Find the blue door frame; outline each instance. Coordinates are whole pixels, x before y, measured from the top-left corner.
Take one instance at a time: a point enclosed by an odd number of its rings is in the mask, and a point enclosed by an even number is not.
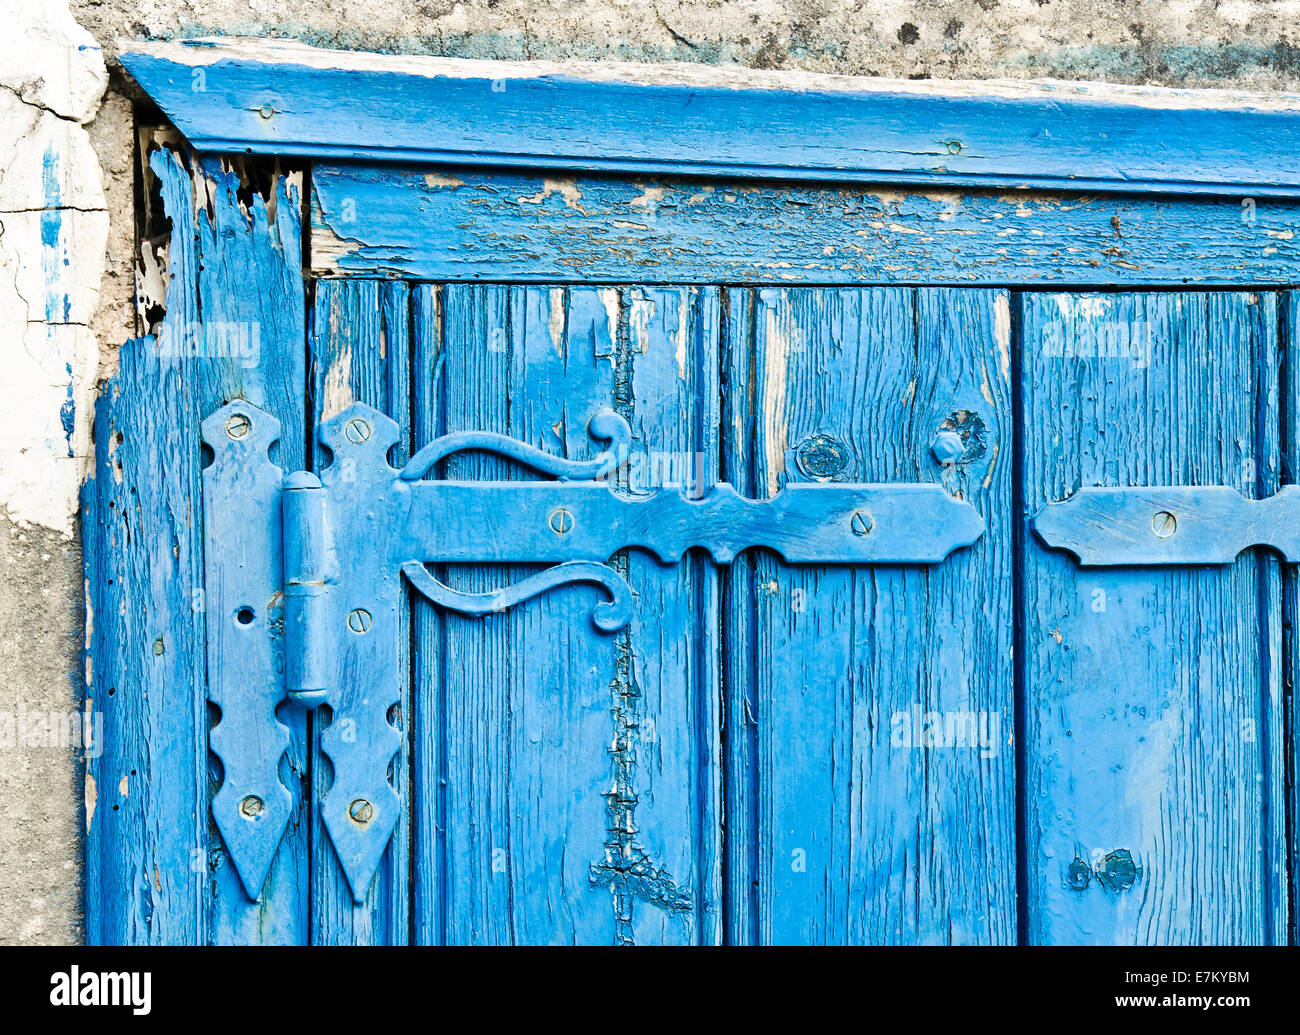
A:
[[[1226,484],[1265,497],[1295,471],[1294,317],[1300,176],[1285,160],[1300,136],[1300,109],[1173,91],[873,87],[825,81],[792,91],[764,81],[632,83],[594,71],[337,54],[260,41],[141,45],[122,61],[194,147],[149,156],[172,227],[167,313],[159,336],[128,343],[96,416],[97,465],[85,495],[89,706],[105,715],[105,750],[88,770],[87,931],[99,943],[778,942],[1294,941],[1293,670],[1296,572],[1263,552],[1214,571],[1087,570],[1028,535],[1026,515],[1084,484]],[[722,575],[693,559],[672,571],[634,556],[620,563],[644,610],[621,648],[592,639],[575,617],[591,600],[560,594],[515,617],[468,624],[411,604],[409,668],[394,715],[405,742],[389,780],[410,807],[361,902],[355,901],[314,806],[331,781],[311,720],[281,706],[288,742],[278,772],[294,804],[259,900],[244,890],[208,812],[222,779],[207,672],[199,422],[237,397],[276,415],[285,470],[323,465],[309,432],[351,400],[385,411],[402,429],[399,460],[446,430],[499,430],[569,455],[582,448],[587,409],[618,406],[644,448],[691,457],[757,499],[791,479],[941,481],[984,514],[986,537],[933,571],[790,568],[763,554],[744,554]],[[882,740],[970,704],[1011,724],[1004,753],[881,754]],[[310,161],[247,205],[223,156],[251,153]],[[197,328],[257,326],[257,357],[169,348]],[[479,592],[528,573],[499,568],[443,572],[453,585]],[[960,462],[934,463],[929,442],[941,430],[961,432]],[[1199,871],[1233,873],[1250,892],[1200,886]],[[575,691],[574,672],[609,668],[596,692]],[[455,469],[476,478],[509,469],[468,458]],[[1156,792],[1107,815],[1143,779]],[[1206,412],[1197,423],[1164,420],[1179,405]],[[515,813],[521,793],[541,805],[530,821]]]

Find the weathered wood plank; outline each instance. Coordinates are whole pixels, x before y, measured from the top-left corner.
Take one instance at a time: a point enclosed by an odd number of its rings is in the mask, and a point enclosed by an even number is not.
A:
[[[295,179],[276,179],[274,213],[257,196],[249,208],[236,199],[237,176],[208,163],[195,175],[168,149],[150,157],[171,226],[166,314],[158,337],[127,343],[120,352],[118,375],[106,387],[96,415],[96,469],[84,492],[88,620],[87,710],[102,713],[104,754],[89,761],[87,776],[87,939],[102,944],[294,943],[306,932],[305,824],[292,821],[258,903],[249,902],[209,820],[210,774],[205,674],[200,419],[239,396],[275,414],[285,428],[279,451],[285,463],[301,463],[303,452],[303,319],[298,188]],[[301,803],[302,740],[300,723],[280,775]],[[196,185],[206,204],[195,205]]]
[[[410,454],[410,346],[408,285],[396,282],[324,280],[317,282],[311,330],[312,377],[315,426],[359,401],[384,412],[398,423],[402,436],[389,459],[399,467]],[[410,825],[409,742],[392,763],[390,780],[405,806],[364,902],[356,904],[318,810],[314,807],[311,887],[313,944],[406,944],[409,940]],[[401,679],[400,702],[389,720],[401,731],[410,730],[409,641],[404,639],[397,669]],[[330,786],[330,762],[320,749],[318,729],[313,748],[313,785],[317,802]],[[327,465],[318,444],[311,458],[314,470]],[[403,604],[401,625],[409,627],[409,610]],[[324,718],[317,713],[312,722],[317,728]],[[348,721],[346,716],[335,714],[331,721]]]
[[[990,524],[982,540],[933,567],[792,567],[764,555],[735,567],[729,588],[728,643],[750,653],[728,668],[728,831],[738,835],[729,855],[729,937],[780,943],[1010,942],[1015,940],[1014,758],[1008,743],[1012,715],[1010,550],[1009,318],[1006,293],[897,289],[768,289],[730,300],[727,333],[727,466],[752,495],[770,496],[789,480],[938,481],[972,502]],[[930,443],[945,421],[955,421],[966,435],[966,463],[942,469],[930,456]],[[936,714],[941,732],[960,725],[971,740],[927,742],[926,727]]]
[[[1281,752],[1285,781],[1285,796],[1280,814],[1289,835],[1286,851],[1288,900],[1291,908],[1287,930],[1290,945],[1300,944],[1300,796],[1296,784],[1296,774],[1300,773],[1300,713],[1295,690],[1300,664],[1300,639],[1295,635],[1300,623],[1300,580],[1295,569],[1287,568],[1283,570],[1281,607],[1284,656],[1280,679],[1283,691],[1283,711]],[[1280,397],[1281,481],[1285,484],[1297,484],[1300,473],[1300,292],[1286,291],[1279,294],[1281,376]]]
[[[629,652],[615,691],[615,782],[625,796],[607,809],[609,835],[602,879],[638,866],[616,898],[616,909],[629,913],[631,940],[638,944],[713,943],[721,942],[721,890],[719,576],[714,564],[697,553],[670,569],[639,550],[628,553],[626,574],[637,603],[628,639]],[[719,367],[720,293],[718,289],[631,288],[620,299],[627,312],[627,388],[633,439],[627,481],[631,492],[678,491],[695,498],[706,494],[719,471]]]
[[[215,160],[203,159],[198,187],[204,192],[197,216],[200,262],[197,286],[206,342],[212,346],[202,407],[204,417],[232,398],[243,398],[274,414],[281,422],[280,441],[274,456],[285,469],[295,470],[306,464],[306,417],[305,310],[301,255],[301,202],[297,177],[278,183],[269,206],[256,194],[249,209],[239,201],[240,177]],[[290,729],[290,744],[280,765],[280,778],[293,796],[295,808],[257,904],[248,901],[216,835],[210,841],[219,848],[210,903],[210,940],[217,944],[299,944],[307,939],[308,851],[309,828],[306,719],[299,709],[280,707],[280,718]],[[194,522],[201,536],[202,521]]]
[[[1136,193],[1209,191],[1240,196],[1300,187],[1290,155],[1300,148],[1300,100],[1294,97],[1117,87],[1101,84],[925,83],[703,67],[491,62],[319,50],[286,41],[211,39],[176,43],[134,43],[120,57],[125,67],[194,145],[207,152],[269,153],[352,159],[850,181],[1093,189]]]
[[[1247,553],[1228,566],[1081,569],[1070,555],[1049,550],[1027,535],[1023,565],[1026,937],[1034,943],[1261,943],[1285,938],[1279,577],[1275,559]],[[1230,485],[1250,496],[1266,495],[1278,486],[1277,296],[1255,293],[1023,295],[1023,503],[1027,514],[1083,485]]]
[[[728,944],[757,944],[760,940],[758,866],[760,841],[757,703],[758,626],[756,610],[759,560],[751,550],[738,555],[721,583],[721,638],[723,645],[723,764],[724,866],[723,872],[724,942]],[[756,291],[724,290],[724,325],[720,340],[721,395],[720,428],[721,474],[746,497],[757,498],[752,450],[742,444],[755,444],[759,415],[746,389],[753,379]]]
[[[950,192],[920,194],[867,187],[756,186],[742,182],[650,181],[578,177],[544,178],[535,174],[325,165],[313,170],[312,263],[320,275],[403,276],[437,279],[550,281],[583,278],[625,282],[909,284],[1213,284],[1294,282],[1300,275],[1300,206],[1284,201]]]
[[[411,782],[410,814],[412,863],[410,880],[412,944],[437,945],[445,942],[444,898],[445,846],[443,819],[445,812],[445,693],[444,689],[445,625],[442,612],[420,594],[409,594],[412,622],[412,676],[410,720]],[[413,452],[445,432],[444,403],[446,395],[443,359],[443,309],[441,291],[436,285],[414,284],[410,286],[412,370],[411,395],[411,443]],[[446,585],[446,571],[439,567],[435,575]]]
[[[209,842],[205,692],[202,632],[193,602],[201,599],[202,571],[191,516],[198,497],[198,436],[188,379],[182,370],[159,358],[153,337],[122,345],[117,376],[101,397],[95,419],[96,469],[83,494],[88,642],[86,710],[96,716],[103,750],[87,763],[86,934],[88,944],[204,944],[207,940]],[[178,243],[172,255],[179,281],[194,251]],[[171,297],[179,319],[181,287]]]
[[[618,562],[652,607],[642,608],[631,630],[613,637],[593,629],[589,587],[558,589],[506,613],[482,618],[443,616],[441,700],[426,713],[441,716],[441,730],[417,730],[417,736],[440,741],[446,787],[441,805],[426,797],[421,821],[429,825],[440,808],[445,841],[440,858],[416,857],[416,870],[443,867],[440,889],[415,901],[416,929],[436,926],[425,917],[438,909],[448,943],[535,943],[691,942],[716,940],[720,833],[716,813],[716,680],[708,621],[712,584],[693,561],[667,566],[636,556]],[[585,424],[597,408],[614,405],[628,415],[646,451],[714,455],[716,435],[707,398],[716,396],[716,297],[715,293],[452,286],[443,289],[443,409],[446,430],[482,429],[502,432],[571,458],[595,455]],[[521,567],[447,566],[448,585],[464,591],[482,591],[518,580],[536,569]],[[457,478],[507,477],[517,472],[499,459],[467,455],[447,459],[446,475]]]

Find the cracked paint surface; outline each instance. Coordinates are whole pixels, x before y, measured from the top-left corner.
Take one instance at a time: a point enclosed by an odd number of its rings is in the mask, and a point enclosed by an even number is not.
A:
[[[63,0],[40,0],[12,13],[18,22],[0,48],[0,141],[5,141],[0,179],[0,348],[6,376],[0,380],[0,406],[8,417],[0,436],[0,502],[19,525],[36,524],[71,537],[78,490],[89,449],[89,404],[99,352],[90,325],[97,303],[108,232],[108,216],[98,164],[85,127],[94,116],[108,81],[103,60],[91,36],[74,23]]]
[[[109,217],[98,162],[87,131],[108,81],[98,46],[70,17],[64,0],[35,0],[7,8],[8,31],[0,37],[0,397],[0,570],[6,574],[0,592],[0,715],[25,714],[55,723],[79,712],[82,583],[74,520],[78,490],[89,451],[89,416],[99,354],[92,328],[104,267]],[[17,746],[0,737],[0,944],[62,943],[82,940],[80,921],[82,815],[96,808],[96,787],[79,785],[78,751],[70,746]]]
[[[630,649],[625,642],[619,645],[617,674],[612,684],[614,732],[609,751],[613,767],[611,785],[605,794],[607,834],[601,862],[590,865],[590,880],[594,887],[609,887],[613,897],[616,945],[635,944],[633,911],[636,900],[688,921],[694,905],[690,892],[679,887],[666,867],[657,866],[639,839],[635,818],[638,796],[635,789],[636,751],[641,726],[638,704],[641,694],[634,677]]]

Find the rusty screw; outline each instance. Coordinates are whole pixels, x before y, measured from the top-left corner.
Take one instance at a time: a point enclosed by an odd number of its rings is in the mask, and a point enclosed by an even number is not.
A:
[[[1175,515],[1167,511],[1159,511],[1152,517],[1152,528],[1155,535],[1160,538],[1169,538],[1176,532],[1177,521]]]
[[[860,536],[868,534],[871,530],[873,526],[873,520],[870,514],[863,510],[857,510],[852,514],[850,523],[853,533]]]
[[[373,818],[374,812],[373,804],[364,799],[360,798],[351,802],[349,806],[349,815],[356,822],[360,824],[366,824]]]
[[[367,632],[371,625],[372,617],[370,613],[364,609],[359,608],[351,611],[348,616],[347,623],[350,630],[358,634],[363,634]]]
[[[261,117],[269,120],[275,113],[275,109],[271,103],[267,102],[262,105],[258,110]]]
[[[345,434],[349,441],[358,445],[367,441],[371,434],[371,427],[367,421],[361,418],[352,418],[345,427]]]
[[[936,462],[942,465],[955,464],[965,452],[965,446],[959,433],[949,430],[937,433],[931,444],[931,453]]]
[[[561,507],[553,511],[550,515],[549,520],[549,524],[552,530],[558,534],[567,534],[573,527],[573,518],[570,512],[566,509]]]
[[[241,439],[247,436],[251,429],[251,423],[245,414],[236,413],[229,417],[225,425],[227,433],[229,437],[236,440]]]
[[[264,803],[260,798],[254,795],[248,795],[240,803],[239,808],[241,813],[244,817],[252,819],[259,815],[264,810]]]

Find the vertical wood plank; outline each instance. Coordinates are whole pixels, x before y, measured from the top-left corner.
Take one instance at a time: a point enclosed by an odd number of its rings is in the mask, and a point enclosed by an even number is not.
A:
[[[441,945],[445,939],[442,885],[445,866],[445,841],[443,827],[445,807],[443,664],[445,647],[445,626],[441,610],[419,594],[409,594],[412,621],[411,782],[410,816],[412,849],[411,896],[411,942],[418,945]],[[412,397],[412,450],[418,449],[445,431],[443,363],[443,311],[441,291],[436,285],[411,285]],[[446,572],[440,567],[436,576],[446,585]]]
[[[747,550],[736,558],[720,584],[721,641],[723,645],[723,713],[724,941],[728,944],[757,944],[759,940],[758,877],[759,853],[757,720],[758,665],[756,595],[749,590],[758,584],[755,553]],[[753,374],[756,291],[731,289],[724,291],[724,326],[720,335],[721,381],[720,447],[723,479],[748,498],[758,498],[753,453],[757,412],[749,392]]]
[[[705,634],[712,591],[693,561],[666,567],[635,557],[618,561],[639,591],[666,609],[644,608],[628,633],[608,637],[592,628],[590,587],[561,588],[510,612],[479,619],[446,614],[441,699],[442,747],[444,867],[440,901],[416,899],[417,929],[426,922],[420,913],[441,907],[447,942],[536,943],[690,942],[717,939],[719,833],[716,816],[716,678]],[[716,384],[716,292],[448,286],[444,290],[445,430],[487,429],[505,433],[575,459],[600,450],[586,435],[586,422],[597,409],[611,405],[623,411],[638,432],[637,449],[716,457],[715,411],[697,390]],[[533,567],[451,566],[445,577],[454,589],[481,591],[526,577]],[[447,460],[447,478],[520,477],[505,461],[468,455]],[[438,863],[420,856],[416,868]]]
[[[160,358],[153,337],[126,342],[120,350],[118,375],[104,390],[95,415],[96,468],[83,493],[88,642],[86,709],[93,717],[103,753],[87,760],[86,935],[88,944],[204,944],[207,939],[208,858],[206,716],[200,709],[205,691],[202,642],[192,595],[202,587],[199,545],[188,520],[198,496],[198,430],[186,373]]]
[[[1024,563],[1026,938],[1035,943],[1266,943],[1285,936],[1284,813],[1282,802],[1279,576],[1275,560],[1248,552],[1226,567],[1086,568],[1026,536]],[[1084,485],[1228,484],[1251,497],[1271,493],[1278,486],[1277,301],[1270,293],[1022,295],[1024,469],[1023,500],[1026,515]]]
[[[204,631],[200,420],[237,396],[272,412],[285,428],[279,454],[288,462],[301,462],[304,375],[299,190],[296,179],[276,177],[274,214],[258,196],[247,207],[236,197],[236,174],[209,162],[194,174],[178,154],[164,148],[149,159],[171,226],[165,317],[159,335],[123,345],[117,375],[106,387],[97,407],[95,472],[84,492],[83,540],[86,545],[88,652],[86,710],[101,715],[102,756],[89,760],[87,772],[87,940],[99,944],[173,944],[294,942],[306,931],[304,830],[291,823],[259,904],[248,901],[210,823]],[[301,762],[301,728],[281,775],[301,800],[294,773]]]
[[[751,656],[753,689],[729,688],[728,775],[739,775],[751,801],[727,800],[750,844],[730,856],[732,938],[781,943],[1001,943],[1015,940],[1014,761],[1009,745],[1012,708],[1010,589],[1009,311],[1006,293],[887,289],[765,289],[748,302],[731,301],[728,329],[729,470],[746,477],[748,493],[769,497],[790,480],[942,481],[974,504],[990,525],[981,541],[934,567],[794,567],[762,554],[732,570],[728,621]],[[930,457],[930,441],[947,421],[965,433],[968,462],[942,469]],[[731,665],[732,679],[744,679],[743,665]]]
[[[1296,774],[1300,772],[1300,740],[1297,736],[1296,674],[1300,669],[1300,640],[1295,633],[1300,627],[1300,580],[1296,568],[1284,567],[1282,582],[1282,602],[1284,663],[1281,675],[1283,710],[1281,750],[1285,790],[1282,819],[1287,835],[1285,849],[1288,917],[1287,940],[1291,946],[1300,944],[1300,796],[1297,792]],[[1281,483],[1291,485],[1300,481],[1300,292],[1286,291],[1279,294],[1279,317],[1282,378],[1280,389]]]
[[[389,460],[399,467],[410,455],[410,350],[408,285],[399,281],[317,281],[311,337],[315,426],[359,401],[393,417],[403,434]],[[355,903],[318,810],[314,808],[311,887],[312,944],[406,944],[409,939],[410,803],[408,743],[393,761],[391,781],[405,806],[364,902]],[[400,731],[410,730],[409,641],[404,641],[398,666],[400,702],[391,720]],[[330,762],[320,751],[318,734],[313,747],[313,782],[316,802],[330,787]],[[314,470],[326,465],[319,448],[312,458]],[[409,611],[403,604],[401,624],[409,628]]]
[[[636,944],[717,943],[721,940],[721,892],[719,576],[712,562],[696,553],[677,566],[666,566],[644,553],[631,552],[625,572],[637,603],[629,635],[626,673],[621,670],[614,692],[614,778],[619,797],[607,809],[606,857],[598,868],[599,880],[609,882],[622,928],[615,935]],[[633,432],[627,487],[634,493],[676,491],[695,497],[705,495],[719,477],[719,354],[720,292],[713,288],[634,288],[622,294],[628,304],[628,406]]]
[[[233,398],[242,397],[272,412],[281,422],[281,438],[275,458],[285,470],[299,470],[305,465],[306,423],[305,303],[301,258],[301,209],[296,185],[291,192],[281,182],[270,209],[256,193],[249,210],[238,200],[239,176],[216,160],[203,159],[198,184],[206,204],[199,206],[199,299],[206,340],[210,346],[201,418]],[[214,827],[209,830],[211,882],[209,909],[210,940],[215,944],[303,944],[308,937],[309,801],[306,718],[300,709],[282,705],[277,714],[290,730],[290,744],[280,764],[280,777],[293,796],[295,808],[257,903],[249,901]],[[195,523],[201,540],[202,522]]]

